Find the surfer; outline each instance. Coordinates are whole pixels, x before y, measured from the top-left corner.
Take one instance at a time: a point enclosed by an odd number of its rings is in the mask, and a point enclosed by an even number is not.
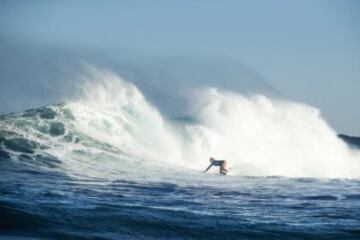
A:
[[[225,160],[215,160],[212,156],[210,159],[210,164],[206,170],[204,171],[206,172],[213,166],[218,166],[220,167],[219,172],[220,174],[227,175],[225,174],[229,171],[226,169],[227,165],[227,161]]]

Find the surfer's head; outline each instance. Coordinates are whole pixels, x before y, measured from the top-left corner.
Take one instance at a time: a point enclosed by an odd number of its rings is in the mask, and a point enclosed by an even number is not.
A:
[[[214,158],[212,157],[210,157],[209,161],[210,159],[210,162],[214,161]]]

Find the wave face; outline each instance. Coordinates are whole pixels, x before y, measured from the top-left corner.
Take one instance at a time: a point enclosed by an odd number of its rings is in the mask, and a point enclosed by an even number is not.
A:
[[[56,169],[72,176],[85,177],[102,177],[110,179],[117,179],[120,171],[129,178],[137,176],[134,172],[150,172],[154,169],[164,169],[164,175],[169,169],[202,170],[206,167],[210,156],[227,159],[231,170],[231,175],[336,178],[356,178],[360,176],[360,158],[359,152],[349,148],[328,125],[317,109],[303,104],[277,99],[271,99],[262,95],[252,96],[245,96],[230,92],[210,88],[202,90],[192,96],[191,115],[185,118],[167,119],[150,103],[146,100],[138,88],[110,72],[91,69],[91,76],[79,89],[81,98],[64,104],[47,106],[14,114],[2,115],[1,120],[1,155],[46,168]]]

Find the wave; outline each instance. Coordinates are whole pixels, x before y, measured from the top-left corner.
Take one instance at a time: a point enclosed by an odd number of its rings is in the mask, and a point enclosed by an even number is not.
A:
[[[0,125],[0,156],[44,168],[63,171],[71,175],[101,177],[132,175],[140,175],[147,171],[156,174],[177,168],[184,170],[204,170],[210,156],[228,160],[231,170],[231,175],[335,178],[356,178],[360,176],[360,152],[349,148],[328,125],[321,115],[319,110],[307,105],[279,99],[274,99],[261,95],[245,96],[229,91],[214,88],[202,89],[192,96],[189,116],[175,119],[167,119],[150,103],[145,98],[136,86],[107,71],[92,68],[89,75],[79,89],[79,99],[62,104],[51,105],[18,113],[2,115]]]

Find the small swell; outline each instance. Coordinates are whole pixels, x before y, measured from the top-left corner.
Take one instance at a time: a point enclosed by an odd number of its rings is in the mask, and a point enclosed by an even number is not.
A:
[[[317,195],[313,196],[307,196],[301,199],[308,200],[316,200],[331,201],[338,200],[338,197],[330,195]]]

